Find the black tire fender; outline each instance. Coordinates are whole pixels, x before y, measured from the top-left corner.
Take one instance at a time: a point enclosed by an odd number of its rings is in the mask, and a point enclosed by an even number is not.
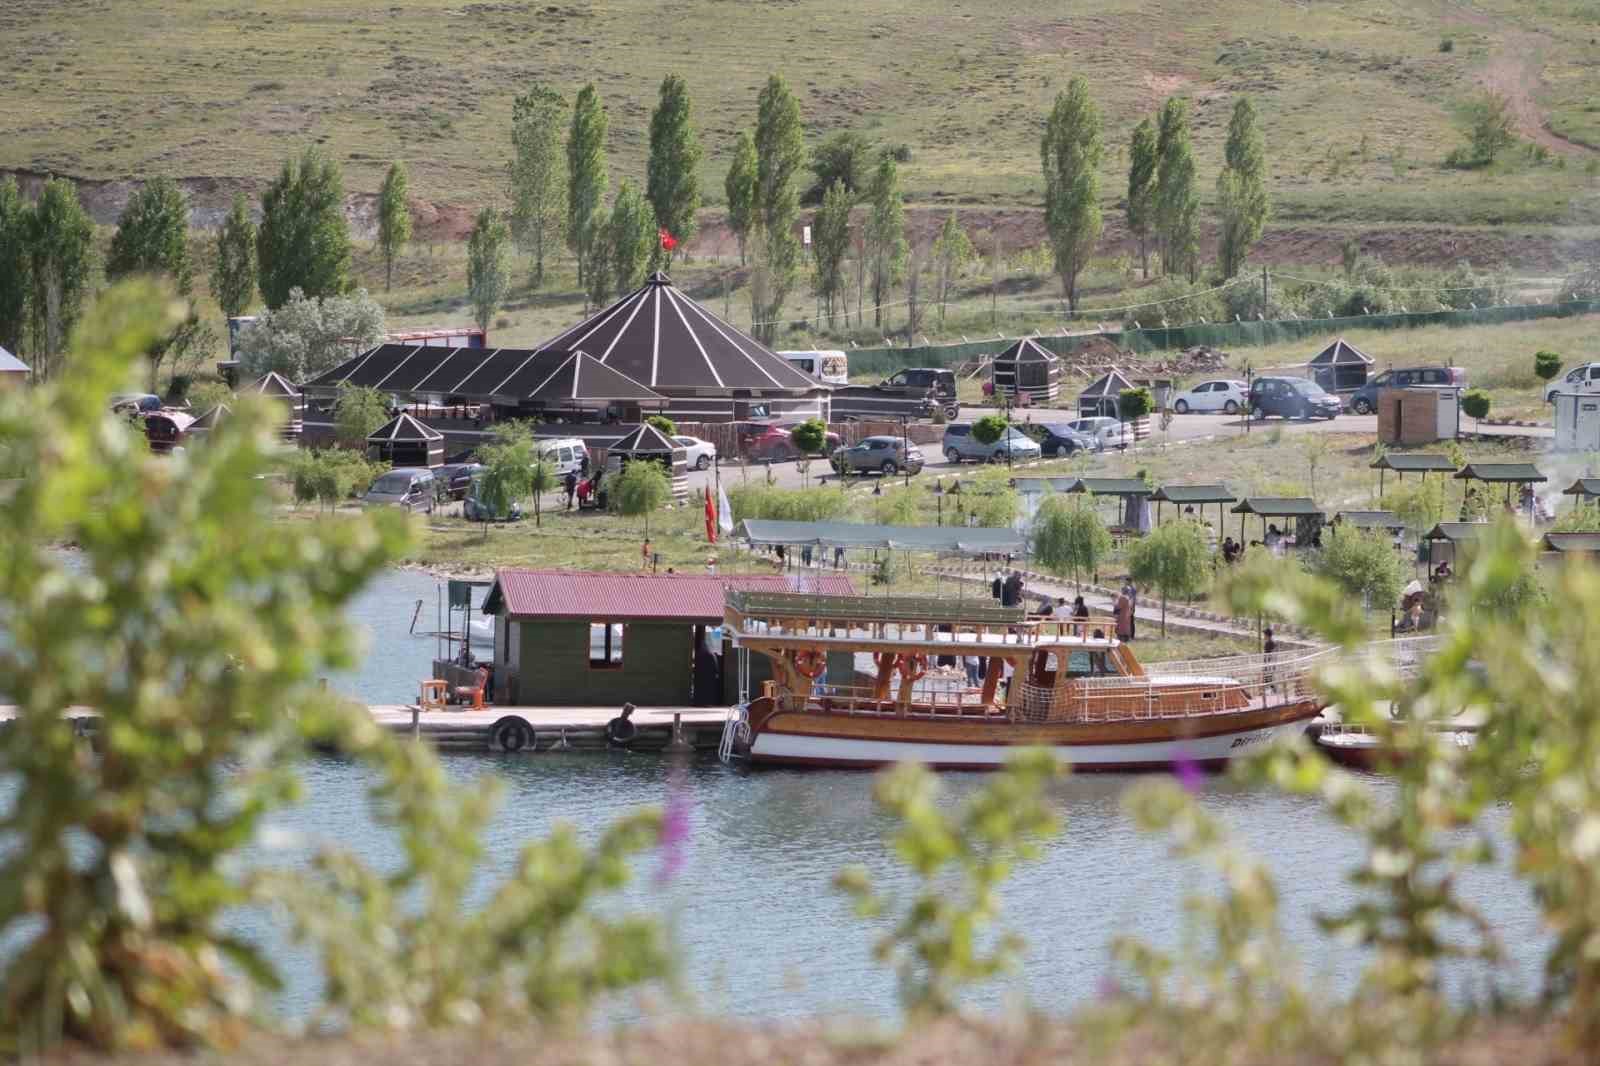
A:
[[[500,718],[492,726],[490,732],[491,743],[494,748],[507,753],[516,753],[532,745],[535,739],[534,728],[524,719],[514,715]]]

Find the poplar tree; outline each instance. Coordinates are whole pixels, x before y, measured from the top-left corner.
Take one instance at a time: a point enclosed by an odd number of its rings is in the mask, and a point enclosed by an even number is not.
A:
[[[562,95],[547,86],[536,85],[514,101],[512,128],[513,157],[510,166],[511,201],[510,232],[518,247],[532,258],[531,286],[538,289],[544,281],[546,257],[556,255],[567,234],[569,202],[562,138],[566,104]]]
[[[1099,205],[1098,168],[1102,153],[1100,114],[1089,95],[1087,80],[1082,75],[1072,78],[1066,91],[1058,94],[1041,140],[1041,160],[1045,183],[1045,221],[1051,240],[1055,266],[1071,311],[1077,308],[1077,280],[1097,244],[1104,224]]]
[[[843,181],[836,178],[826,190],[821,206],[814,214],[812,224],[812,247],[816,277],[816,291],[821,300],[830,328],[834,325],[836,306],[845,287],[844,262],[850,243],[851,197]]]
[[[412,235],[412,220],[407,198],[407,175],[402,163],[396,161],[389,168],[381,189],[378,207],[378,243],[385,260],[386,274],[385,291],[391,288],[393,262]]]
[[[1184,270],[1193,278],[1198,266],[1198,196],[1195,190],[1195,167],[1191,141],[1187,100],[1168,98],[1159,116],[1157,147],[1157,179],[1155,225],[1160,238],[1163,270],[1169,274]]]
[[[1148,239],[1151,233],[1155,203],[1157,159],[1157,142],[1155,128],[1147,117],[1134,130],[1130,146],[1130,160],[1127,196],[1127,223],[1130,233],[1138,239],[1142,275],[1146,280],[1149,276],[1148,257]]]
[[[593,85],[589,84],[582,89],[576,99],[567,144],[568,180],[568,215],[566,240],[576,259],[579,285],[584,285],[594,246],[599,239],[606,220],[603,211],[603,200],[609,184],[609,177],[604,143],[608,128],[607,114]]]
[[[243,193],[235,194],[231,210],[217,234],[217,256],[211,279],[211,289],[225,317],[235,317],[244,313],[254,301],[257,281],[256,246],[256,228],[250,217],[247,201]]]
[[[468,298],[473,310],[474,321],[481,330],[487,330],[502,302],[508,287],[504,247],[508,236],[506,226],[493,208],[480,209],[469,239],[467,276]]]
[[[135,274],[157,275],[169,278],[179,296],[187,297],[192,292],[192,267],[188,246],[188,203],[178,185],[168,177],[157,177],[145,183],[127,202],[111,242],[106,267],[107,277],[113,280]],[[150,366],[150,388],[155,389],[161,363],[170,354],[181,357],[200,340],[201,331],[198,314],[192,309],[175,330],[156,339],[146,351]]]
[[[892,156],[886,154],[881,157],[869,189],[870,207],[867,228],[868,253],[870,257],[871,290],[875,306],[875,327],[882,329],[882,307],[894,285],[898,282],[906,261],[908,250],[905,234],[905,216],[902,196],[899,188],[897,166]]]
[[[1225,151],[1225,163],[1217,184],[1220,229],[1218,255],[1222,274],[1225,279],[1234,277],[1242,267],[1252,246],[1261,236],[1269,211],[1265,182],[1265,161],[1263,140],[1256,124],[1256,112],[1248,96],[1236,100],[1230,122]]]
[[[79,202],[74,184],[66,179],[53,178],[46,181],[35,204],[27,214],[26,238],[31,286],[28,303],[30,313],[31,351],[35,357],[34,371],[42,378],[51,377],[66,346],[67,339],[80,316],[92,274],[93,262],[92,245],[93,223]]]
[[[755,200],[757,160],[754,142],[748,131],[740,131],[736,140],[732,160],[725,179],[725,190],[728,206],[728,226],[738,238],[741,266],[745,264],[747,242],[755,220]]]
[[[643,284],[657,246],[658,221],[650,204],[628,179],[623,179],[612,208],[607,230],[606,250],[610,265],[609,281],[617,294],[629,292]]]
[[[286,159],[278,177],[262,195],[262,220],[257,231],[257,260],[261,295],[268,308],[277,308],[286,302],[292,289],[298,288],[310,299],[343,294],[351,289],[351,245],[344,209],[344,192],[339,165],[314,146],[307,149],[298,160]]]
[[[804,129],[797,101],[781,77],[773,74],[759,96],[755,145],[757,160],[755,205],[765,253],[767,296],[761,314],[760,337],[769,343],[776,335],[777,321],[798,272],[801,247],[794,229],[800,211],[796,177],[805,165]]]
[[[650,152],[647,167],[647,196],[658,224],[684,245],[695,233],[697,212],[700,205],[699,167],[702,153],[692,119],[692,105],[685,81],[676,75],[668,75],[661,84],[658,105],[652,114],[650,132]],[[671,261],[673,251],[664,249],[667,262]]]
[[[934,255],[937,267],[936,284],[936,298],[939,306],[940,322],[942,327],[945,318],[947,303],[960,273],[977,255],[973,244],[958,221],[956,213],[952,209],[934,243]]]
[[[15,353],[22,351],[27,322],[29,286],[28,231],[31,211],[22,199],[15,178],[7,176],[0,180],[0,346]]]

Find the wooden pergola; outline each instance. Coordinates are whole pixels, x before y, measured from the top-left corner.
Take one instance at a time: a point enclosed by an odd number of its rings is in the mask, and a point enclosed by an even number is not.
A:
[[[1294,518],[1297,525],[1297,541],[1299,525],[1302,521],[1313,519],[1320,525],[1325,519],[1325,514],[1312,499],[1304,497],[1297,498],[1246,497],[1231,509],[1231,513],[1240,514],[1240,544],[1245,543],[1245,516],[1254,515],[1262,519],[1263,541],[1269,518]]]
[[[1434,453],[1416,453],[1394,454],[1385,453],[1371,464],[1371,468],[1380,471],[1380,499],[1384,491],[1384,471],[1393,471],[1403,480],[1405,473],[1419,473],[1425,479],[1429,472],[1454,473],[1457,469],[1455,463],[1446,455]]]
[[[1441,522],[1423,535],[1422,540],[1427,546],[1428,565],[1431,570],[1434,564],[1434,545],[1441,541],[1451,544],[1453,563],[1460,545],[1476,542],[1489,527],[1489,523],[1485,521],[1476,522]]]
[[[1171,502],[1178,507],[1203,507],[1209,504],[1217,504],[1219,509],[1218,530],[1222,529],[1225,523],[1225,507],[1239,499],[1223,484],[1206,484],[1178,485],[1162,485],[1151,496],[1152,501],[1157,503],[1157,523],[1159,524],[1164,503]]]
[[[1527,486],[1547,482],[1548,478],[1531,463],[1469,463],[1454,475],[1455,479],[1481,482],[1486,485],[1504,484],[1506,488],[1506,503],[1510,507],[1512,486]]]
[[[1146,482],[1138,478],[1106,478],[1089,477],[1076,479],[1064,491],[1070,494],[1091,494],[1096,497],[1115,497],[1119,499],[1120,522],[1111,528],[1113,532],[1130,533],[1141,535],[1145,532],[1137,518],[1133,516],[1133,509],[1146,499],[1152,498],[1155,490]]]

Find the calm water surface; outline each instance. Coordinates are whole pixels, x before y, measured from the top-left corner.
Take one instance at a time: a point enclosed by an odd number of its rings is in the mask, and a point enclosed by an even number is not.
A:
[[[682,950],[685,994],[694,1009],[720,1014],[764,1016],[845,1012],[886,1015],[895,1011],[893,977],[870,961],[870,946],[884,925],[862,922],[829,884],[839,867],[858,862],[889,884],[906,884],[882,841],[891,826],[873,806],[869,773],[778,771],[736,772],[699,757],[676,774],[691,804],[688,859],[671,883],[658,884],[659,856],[645,857],[622,905],[656,913],[672,925]],[[1113,937],[1130,933],[1167,946],[1178,940],[1183,895],[1208,887],[1205,873],[1167,858],[1161,841],[1140,834],[1120,808],[1119,795],[1133,778],[1101,775],[1066,779],[1050,795],[1066,826],[1039,862],[1020,867],[1004,891],[1005,921],[1027,935],[1028,951],[1021,973],[977,997],[984,1004],[1020,997],[1045,1009],[1064,1010],[1092,999],[1110,968],[1107,946]],[[484,893],[512,868],[518,849],[564,819],[591,835],[627,811],[666,800],[672,766],[660,756],[618,753],[573,755],[444,755],[450,773],[466,783],[494,774],[504,785],[504,803],[485,833],[490,857],[479,884]],[[1343,875],[1360,856],[1356,843],[1308,801],[1212,780],[1201,797],[1277,875],[1286,927],[1311,977],[1343,985],[1363,963],[1361,953],[1332,944],[1313,924],[1318,911],[1341,908],[1355,898]],[[371,649],[360,671],[331,683],[372,703],[411,700],[433,652],[433,640],[406,634],[416,600],[425,600],[418,631],[434,628],[435,581],[424,574],[386,574],[355,606],[352,617],[368,631]],[[273,818],[292,843],[255,859],[280,864],[297,864],[316,843],[337,842],[386,867],[399,857],[393,840],[370,823],[365,810],[366,772],[339,759],[315,759],[305,766],[306,803]],[[1459,995],[1482,995],[1492,982],[1513,990],[1533,990],[1545,941],[1529,894],[1502,867],[1471,871],[1464,891],[1489,914],[1511,957],[1499,970],[1462,966],[1450,974]],[[302,1015],[319,994],[315,960],[283,942],[278,926],[260,914],[238,919],[246,932],[269,945],[290,979],[280,1007],[288,1015]],[[945,775],[951,802],[984,781],[980,775]]]

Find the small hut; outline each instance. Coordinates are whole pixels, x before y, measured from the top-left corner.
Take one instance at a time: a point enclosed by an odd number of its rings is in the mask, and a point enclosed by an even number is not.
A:
[[[1009,397],[1014,404],[1049,405],[1058,399],[1061,370],[1059,357],[1030,338],[1022,338],[995,357],[991,365],[991,379],[995,398]]]
[[[1574,496],[1575,504],[1580,506],[1595,504],[1600,498],[1600,478],[1592,477],[1580,477],[1570,486],[1562,491],[1562,495]]]
[[[1240,515],[1240,544],[1246,543],[1245,532],[1245,516],[1253,515],[1261,518],[1262,540],[1265,540],[1270,519],[1294,520],[1294,533],[1297,545],[1304,546],[1312,543],[1325,520],[1325,513],[1309,498],[1246,497],[1231,509],[1231,513]]]
[[[654,426],[644,422],[607,449],[606,463],[609,470],[619,471],[629,462],[642,460],[660,463],[669,477],[674,499],[681,501],[688,498],[688,467],[685,449],[675,443]]]
[[[1078,409],[1080,417],[1119,417],[1120,397],[1121,392],[1135,387],[1134,383],[1118,369],[1112,368],[1109,372],[1085,387],[1078,397]]]
[[[1329,392],[1354,391],[1366,384],[1374,360],[1340,336],[1307,362],[1315,381]]]
[[[401,413],[367,437],[368,457],[381,461],[386,461],[396,467],[437,467],[444,464],[444,437],[442,433],[427,426],[407,413]]]

